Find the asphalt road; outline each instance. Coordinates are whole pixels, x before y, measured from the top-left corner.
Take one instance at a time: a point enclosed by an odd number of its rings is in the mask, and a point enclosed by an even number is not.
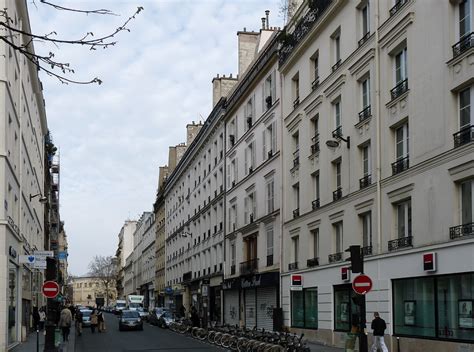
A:
[[[79,352],[170,352],[187,351],[208,352],[218,351],[223,352],[225,350],[180,334],[145,323],[143,331],[119,331],[117,317],[111,314],[105,314],[107,329],[106,333],[99,333],[96,331],[93,335],[89,328],[84,329],[82,336],[76,336],[75,352]]]

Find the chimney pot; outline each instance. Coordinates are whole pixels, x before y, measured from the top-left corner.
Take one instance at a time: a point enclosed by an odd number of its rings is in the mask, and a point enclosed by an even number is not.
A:
[[[265,11],[266,17],[266,27],[268,30],[269,26],[269,15],[270,11],[268,10]]]
[[[265,29],[266,25],[266,21],[265,17],[263,17],[261,18],[262,24],[262,29]]]

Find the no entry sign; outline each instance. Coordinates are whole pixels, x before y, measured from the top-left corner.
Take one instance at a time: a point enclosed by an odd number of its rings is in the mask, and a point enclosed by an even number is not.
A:
[[[372,280],[367,275],[361,274],[354,278],[352,285],[353,289],[357,294],[364,295],[372,289]]]
[[[56,282],[52,281],[45,281],[43,284],[42,288],[42,292],[45,297],[48,298],[55,298],[59,293],[59,286]]]

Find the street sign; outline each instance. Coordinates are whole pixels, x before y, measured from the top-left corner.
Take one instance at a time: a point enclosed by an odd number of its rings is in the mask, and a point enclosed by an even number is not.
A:
[[[369,276],[362,274],[354,278],[352,285],[353,289],[357,294],[364,295],[369,292],[372,288],[372,281]]]
[[[33,255],[20,255],[19,258],[19,263],[34,264],[35,262],[36,257]]]
[[[58,252],[58,259],[61,260],[67,260],[68,254],[68,253],[64,251],[65,252]]]
[[[292,274],[291,277],[291,283],[290,290],[293,291],[302,291],[303,289],[303,279],[302,275],[298,274]]]
[[[52,251],[34,251],[33,254],[36,257],[52,257],[54,256],[54,252]]]
[[[42,288],[42,292],[45,297],[48,298],[55,298],[59,293],[59,285],[54,281],[45,281],[43,284]]]
[[[33,268],[38,269],[46,269],[47,265],[46,258],[48,257],[44,257],[40,256],[40,257],[35,256],[35,260],[33,264]]]

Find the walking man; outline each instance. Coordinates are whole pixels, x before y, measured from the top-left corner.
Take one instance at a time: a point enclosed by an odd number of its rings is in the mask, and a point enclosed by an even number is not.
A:
[[[61,312],[60,315],[59,326],[62,330],[63,342],[69,341],[68,340],[70,332],[70,328],[72,323],[72,315],[70,310],[66,307],[64,307]]]
[[[377,352],[379,348],[384,352],[388,352],[388,349],[384,341],[384,332],[386,328],[386,324],[385,322],[380,316],[378,312],[374,312],[374,318],[371,324],[371,327],[373,331],[374,338],[373,343],[371,348],[371,352]]]

